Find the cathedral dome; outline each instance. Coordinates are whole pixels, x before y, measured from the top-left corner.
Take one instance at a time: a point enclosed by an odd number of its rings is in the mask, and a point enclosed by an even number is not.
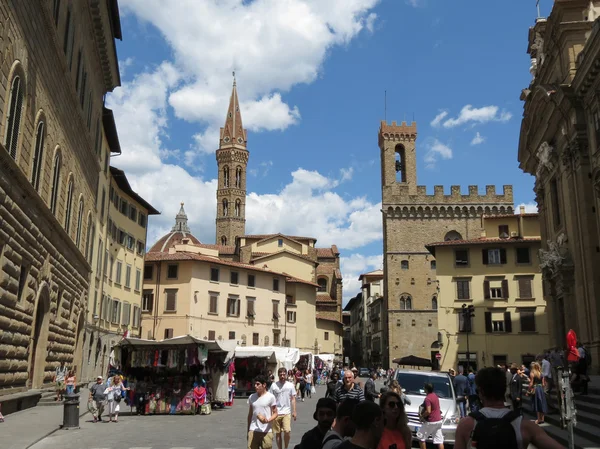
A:
[[[189,239],[189,243],[196,245],[200,245],[201,244],[200,240],[193,235],[188,225],[188,219],[184,209],[184,204],[182,201],[180,210],[176,217],[176,222],[170,232],[159,239],[147,253],[153,253],[168,252],[170,248],[175,245],[182,244],[184,239]]]

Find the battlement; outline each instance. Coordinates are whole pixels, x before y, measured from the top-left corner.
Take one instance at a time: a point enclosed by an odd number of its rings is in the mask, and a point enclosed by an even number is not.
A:
[[[485,194],[480,194],[478,185],[472,185],[468,186],[468,194],[462,194],[460,185],[455,185],[451,186],[449,195],[444,192],[444,186],[440,185],[434,186],[434,191],[433,195],[427,193],[427,186],[417,186],[416,190],[417,194],[410,194],[408,185],[399,183],[383,187],[383,204],[388,205],[450,205],[457,206],[482,204],[480,205],[500,204],[513,206],[513,189],[512,185],[504,185],[502,194],[496,194],[496,186],[492,185],[487,185],[485,189]]]
[[[381,121],[379,136],[385,139],[390,139],[394,140],[405,139],[416,140],[417,132],[417,125],[414,121],[409,125],[404,120],[399,126],[396,121],[392,121],[390,125],[385,121]]]

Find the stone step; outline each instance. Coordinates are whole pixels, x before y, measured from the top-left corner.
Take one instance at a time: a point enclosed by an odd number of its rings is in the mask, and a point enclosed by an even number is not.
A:
[[[559,443],[565,447],[568,447],[568,434],[567,430],[563,430],[554,426],[548,424],[544,424],[541,426],[547,434]],[[575,449],[599,449],[600,447],[597,443],[586,439],[576,434],[575,435]]]
[[[595,446],[600,447],[600,435],[597,430],[598,416],[592,418],[592,425],[588,422],[582,422],[579,418],[574,431],[576,438],[581,438],[593,442]],[[564,430],[559,427],[561,426],[560,417],[556,414],[552,414],[548,415],[545,415],[545,424],[546,422],[545,430],[550,434],[547,429],[548,425],[557,430]],[[535,419],[535,415],[531,410],[526,408],[525,412]]]

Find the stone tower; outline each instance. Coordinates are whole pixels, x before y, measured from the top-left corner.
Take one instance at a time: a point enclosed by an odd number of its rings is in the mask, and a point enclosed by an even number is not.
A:
[[[247,140],[247,132],[243,127],[236,86],[236,82],[234,77],[233,87],[224,127],[220,129],[219,148],[216,153],[218,168],[217,205],[216,224],[216,243],[222,245],[236,245],[236,238],[245,235],[245,210],[247,166],[249,154],[246,148]]]
[[[496,194],[495,186],[486,186],[486,194],[479,194],[478,186],[469,186],[469,194],[461,194],[460,186],[452,186],[450,194],[446,196],[443,186],[434,186],[434,194],[428,194],[426,186],[417,186],[416,157],[417,126],[415,122],[402,124],[382,122],[379,130],[378,141],[381,153],[384,262],[384,307],[387,312],[382,315],[384,333],[383,352],[382,357],[384,366],[390,366],[393,359],[411,355],[431,359],[435,365],[435,355],[439,350],[437,319],[437,305],[438,285],[436,281],[436,261],[425,247],[428,243],[448,240],[480,238],[481,234],[481,215],[513,214],[512,186],[504,186],[503,195]]]

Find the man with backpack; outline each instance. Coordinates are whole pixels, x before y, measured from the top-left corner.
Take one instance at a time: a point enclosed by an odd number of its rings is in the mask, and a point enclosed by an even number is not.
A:
[[[479,412],[473,413],[460,421],[456,431],[455,449],[469,449],[473,447],[480,449],[527,449],[530,444],[539,449],[560,449],[564,447],[547,435],[543,429],[532,421],[524,419],[516,412],[510,410],[505,407],[506,375],[502,369],[491,367],[480,369],[476,376],[476,383],[483,407]]]

